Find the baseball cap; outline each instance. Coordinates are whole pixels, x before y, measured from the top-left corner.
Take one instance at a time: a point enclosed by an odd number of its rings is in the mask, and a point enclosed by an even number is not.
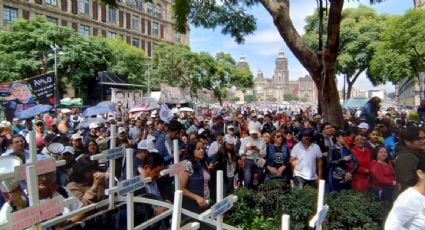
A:
[[[249,128],[249,132],[250,136],[252,134],[259,134],[260,132],[260,128],[257,124],[253,123],[254,124],[250,124],[248,130]]]
[[[125,128],[123,127],[118,127],[118,134],[119,134],[123,132],[125,132]]]
[[[228,131],[229,129],[233,129],[236,128],[232,125],[228,125],[227,127]]]
[[[200,135],[205,132],[205,129],[204,128],[200,128],[198,131],[198,135]]]
[[[89,126],[90,129],[97,128],[99,127],[97,123],[91,123]]]
[[[65,146],[65,148],[61,153],[62,155],[66,153],[69,153],[73,155],[75,154],[74,148],[70,146]]]
[[[168,124],[168,129],[171,131],[178,131],[184,128],[184,127],[179,121],[172,119],[174,120],[171,120]]]
[[[299,135],[300,137],[303,136],[312,136],[312,130],[307,128],[304,128],[304,129],[300,131]]]
[[[147,140],[145,139],[141,141],[140,141],[137,146],[137,149],[142,150],[148,150]]]
[[[235,138],[228,134],[226,134],[223,139],[224,142],[230,144],[235,144],[236,140],[235,142]]]
[[[369,129],[369,127],[368,123],[364,122],[362,122],[356,127],[363,129]]]
[[[225,116],[224,119],[226,121],[233,121],[233,118],[230,116]]]
[[[348,135],[347,134],[345,131],[339,130],[335,132],[335,137],[344,136]]]
[[[73,140],[82,139],[82,137],[79,132],[76,133],[71,136],[72,141]]]

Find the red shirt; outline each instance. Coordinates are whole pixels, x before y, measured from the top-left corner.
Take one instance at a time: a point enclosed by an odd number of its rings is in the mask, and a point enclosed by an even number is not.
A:
[[[371,157],[372,155],[369,149],[367,148],[363,148],[361,149],[357,147],[354,147],[351,149],[353,153],[357,158],[359,163],[359,167],[358,168],[354,173],[352,177],[352,187],[354,191],[367,191],[369,183],[369,166],[371,161]]]
[[[374,160],[370,162],[370,177],[369,186],[373,189],[378,190],[382,189],[386,186],[393,186],[393,181],[395,181],[395,171],[393,166],[389,163],[385,164]]]

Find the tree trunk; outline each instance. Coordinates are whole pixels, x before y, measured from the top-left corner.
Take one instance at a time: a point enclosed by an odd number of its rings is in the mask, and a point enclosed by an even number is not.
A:
[[[351,94],[354,82],[349,80],[349,76],[345,76],[344,79],[345,77],[344,81],[345,79],[347,86],[347,97],[346,95],[347,100],[351,98]]]
[[[334,0],[330,2],[328,21],[327,36],[326,47],[324,51],[317,53],[312,50],[304,41],[293,25],[289,12],[289,0],[260,0],[261,4],[266,8],[273,18],[275,25],[284,41],[293,53],[310,74],[319,92],[319,102],[321,106],[322,114],[326,120],[339,127],[343,127],[342,109],[340,104],[338,92],[335,79],[335,71],[334,71],[339,43],[339,39],[341,16],[344,0]]]

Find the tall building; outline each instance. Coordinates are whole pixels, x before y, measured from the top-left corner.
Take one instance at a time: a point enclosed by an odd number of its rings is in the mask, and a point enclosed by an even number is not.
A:
[[[9,23],[19,18],[29,19],[31,17],[37,15],[45,15],[47,20],[58,25],[71,27],[77,32],[85,36],[120,37],[129,44],[144,50],[147,57],[151,57],[155,45],[160,42],[189,44],[189,34],[180,34],[173,29],[174,21],[171,8],[172,2],[168,0],[155,0],[151,1],[139,0],[117,0],[118,6],[115,8],[104,4],[97,0],[3,0],[0,4],[0,15],[2,20],[0,22],[0,29],[5,29]]]
[[[293,97],[298,97],[301,101],[313,102],[317,101],[317,90],[315,85],[311,77],[307,75],[307,76],[299,78],[297,81],[290,81],[289,78],[288,62],[285,56],[283,51],[281,50],[278,54],[275,62],[276,66],[272,78],[266,78],[261,70],[258,71],[255,79],[254,80],[254,95],[257,101],[268,102],[281,102],[285,100],[285,95],[290,95]]]

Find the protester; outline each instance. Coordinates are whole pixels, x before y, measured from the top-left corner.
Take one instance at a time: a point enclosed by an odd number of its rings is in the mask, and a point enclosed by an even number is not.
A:
[[[424,213],[425,207],[425,162],[422,158],[416,164],[412,170],[415,171],[416,177],[410,186],[403,191],[398,197],[394,203],[392,208],[386,220],[385,225],[385,230],[415,229],[425,229],[425,217]]]
[[[290,169],[289,164],[290,154],[288,149],[283,142],[283,136],[282,132],[278,131],[273,131],[271,138],[271,142],[267,148],[266,176],[266,180],[277,179],[290,179]]]
[[[396,193],[398,194],[416,183],[417,174],[415,170],[420,162],[425,160],[425,131],[418,127],[410,127],[405,129],[400,132],[400,141],[396,148],[396,155],[397,157],[395,161],[396,178],[397,184]]]
[[[380,200],[391,202],[393,199],[394,188],[396,184],[395,177],[395,171],[393,166],[389,160],[388,150],[383,146],[379,146],[374,150],[373,159],[369,165],[370,170],[370,174],[369,191],[376,197]]]
[[[329,173],[330,191],[351,190],[352,186],[352,177],[354,173],[358,168],[358,161],[356,157],[345,145],[345,139],[346,133],[343,131],[337,131],[335,134],[336,141],[333,148],[330,153],[328,158],[329,162]]]
[[[293,179],[295,187],[301,188],[305,186],[305,185],[316,186],[316,179],[323,179],[322,168],[322,153],[319,146],[312,142],[312,130],[308,129],[303,129],[305,130],[300,131],[300,136],[301,142],[297,143],[294,147],[291,152],[291,156],[290,161],[294,168],[294,175]]]
[[[354,147],[350,149],[356,157],[359,163],[359,166],[352,176],[352,187],[354,191],[367,191],[369,184],[369,168],[372,157],[372,155],[368,148],[364,147],[364,136],[360,134],[358,134],[354,136]]]
[[[203,143],[201,141],[197,141],[195,145],[189,145],[187,152],[188,152],[189,168],[187,171],[180,173],[180,185],[183,192],[183,202],[182,204],[183,208],[190,210],[197,213],[200,213],[205,210],[208,206],[212,204],[208,200],[210,197],[210,190],[208,184],[211,177],[209,171],[208,166],[205,159]]]

